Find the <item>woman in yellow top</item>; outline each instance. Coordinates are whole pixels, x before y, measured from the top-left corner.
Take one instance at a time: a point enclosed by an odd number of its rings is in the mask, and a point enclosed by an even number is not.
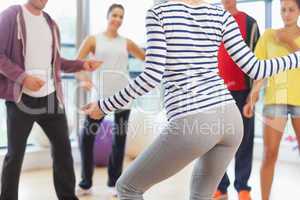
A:
[[[300,143],[300,68],[286,72],[284,72],[267,79],[267,85],[265,85],[265,96],[263,116],[264,116],[264,155],[261,170],[261,182],[262,200],[269,200],[273,178],[275,166],[278,154],[280,144],[289,115],[291,116],[292,124],[297,136],[298,143]],[[264,59],[287,55],[291,52],[296,51],[300,46],[300,29],[297,23],[300,13],[300,0],[281,0],[281,16],[284,23],[284,27],[277,30],[272,29],[266,30],[264,34],[260,39],[256,47],[255,53],[258,58]],[[244,115],[250,117],[253,115],[253,106],[258,99],[260,89],[264,84],[264,80],[254,82],[251,98],[252,97],[244,107]]]

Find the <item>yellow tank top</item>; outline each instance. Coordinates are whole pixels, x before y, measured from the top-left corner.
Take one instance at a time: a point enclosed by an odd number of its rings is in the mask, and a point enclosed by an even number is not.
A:
[[[265,93],[264,102],[266,105],[275,104],[285,104],[297,106],[300,106],[300,69],[296,69],[280,73],[271,77],[267,79],[267,84],[265,87]],[[268,59],[276,57],[288,55],[290,51],[284,46],[277,41],[275,36],[276,32],[272,29],[267,29],[263,35],[260,39],[256,47],[255,54],[260,59]],[[300,36],[295,40],[300,48]]]

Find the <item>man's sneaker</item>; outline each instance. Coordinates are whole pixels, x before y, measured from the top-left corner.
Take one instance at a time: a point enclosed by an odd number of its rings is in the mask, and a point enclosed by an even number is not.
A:
[[[217,190],[214,195],[213,198],[213,200],[228,200],[228,197],[227,193],[224,193],[219,190]]]
[[[244,191],[240,191],[239,194],[239,200],[252,200],[251,196],[249,191],[243,190]]]

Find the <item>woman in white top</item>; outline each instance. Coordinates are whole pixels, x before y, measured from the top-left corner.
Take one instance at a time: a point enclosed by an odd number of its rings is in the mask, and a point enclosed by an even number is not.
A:
[[[243,40],[238,26],[231,14],[223,9],[200,0],[180,0],[159,4],[148,11],[146,21],[148,39],[145,68],[144,72],[124,88],[107,98],[101,99],[84,107],[83,111],[92,118],[98,119],[109,113],[126,105],[136,98],[150,91],[162,82],[165,92],[164,104],[167,112],[169,122],[161,134],[128,168],[118,180],[116,186],[120,200],[143,200],[143,193],[154,185],[177,173],[192,161],[196,160],[191,182],[190,200],[210,200],[228,165],[234,156],[240,144],[243,134],[243,126],[241,114],[225,84],[219,75],[217,58],[219,46],[223,42],[228,53],[241,69],[252,78],[259,79],[271,76],[282,71],[299,67],[300,55],[299,51],[284,57],[276,58],[269,60],[258,60]]]
[[[110,6],[107,15],[108,23],[106,31],[97,35],[88,37],[83,43],[80,49],[78,59],[85,59],[91,52],[97,60],[103,61],[102,67],[91,75],[91,80],[89,75],[82,73],[77,74],[77,78],[82,81],[82,85],[87,89],[91,91],[92,100],[108,97],[121,89],[125,85],[129,83],[128,61],[129,53],[141,60],[145,59],[145,52],[137,46],[134,42],[119,35],[118,31],[123,22],[124,12],[123,6],[118,4],[114,4]],[[114,189],[117,180],[121,174],[122,170],[124,155],[128,120],[130,112],[130,105],[127,105],[126,107],[116,110],[114,118],[115,124],[113,131],[113,139],[112,152],[109,159],[108,174],[108,185],[115,194]],[[92,186],[92,178],[94,169],[93,154],[93,149],[95,137],[102,120],[94,120],[88,117],[86,119],[80,135],[80,146],[82,161],[82,179],[79,185],[78,195],[89,193]]]

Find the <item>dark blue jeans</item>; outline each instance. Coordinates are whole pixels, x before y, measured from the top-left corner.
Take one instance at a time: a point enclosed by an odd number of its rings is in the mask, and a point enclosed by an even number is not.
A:
[[[235,156],[235,179],[234,186],[237,191],[246,190],[250,192],[251,188],[248,183],[252,169],[253,154],[254,136],[254,117],[249,119],[250,118],[245,118],[242,113],[243,118],[244,128],[244,134],[242,142]],[[237,105],[241,113],[243,112],[243,107],[245,104],[250,91],[248,89],[244,91],[231,91],[231,93],[236,102]],[[226,172],[220,183],[218,188],[222,193],[227,193],[227,189],[230,185],[230,181]]]

